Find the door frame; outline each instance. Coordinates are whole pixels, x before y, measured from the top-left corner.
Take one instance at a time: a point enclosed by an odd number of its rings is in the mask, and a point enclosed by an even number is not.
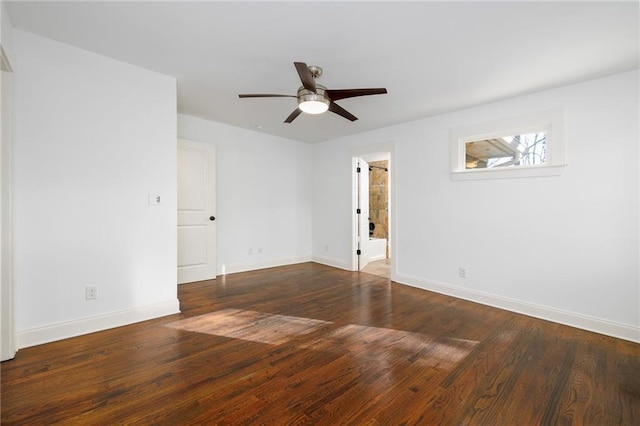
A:
[[[2,361],[14,358],[17,351],[15,334],[13,264],[13,243],[12,180],[13,117],[14,112],[13,101],[13,71],[9,60],[4,49],[0,43],[0,67],[1,71],[0,80],[1,103],[0,108],[1,123],[0,128],[0,155],[1,169],[0,185],[2,189],[0,203],[0,301],[0,360]]]
[[[389,250],[390,264],[390,279],[395,282],[397,274],[398,255],[397,212],[397,189],[396,144],[395,140],[390,142],[355,147],[351,149],[350,154],[352,159],[351,164],[352,170],[351,174],[352,178],[352,202],[350,215],[351,219],[351,251],[352,255],[351,264],[351,271],[358,271],[358,258],[357,254],[358,242],[358,223],[356,211],[357,201],[357,193],[358,177],[356,171],[357,158],[361,158],[369,162],[373,161],[385,155],[389,162],[389,197],[388,201],[389,205],[389,234],[388,238],[390,246]]]
[[[370,185],[368,171],[364,170],[365,166],[368,170],[368,162],[362,157],[353,157],[353,168],[355,171],[356,180],[355,191],[355,200],[356,240],[356,270],[361,270],[367,266],[369,262],[369,229],[368,225],[369,221],[369,207],[370,203],[369,196]],[[362,188],[363,181],[366,181],[366,188]],[[366,203],[368,205],[363,205],[363,198]],[[366,195],[363,197],[363,191]],[[357,254],[359,250],[360,254]]]

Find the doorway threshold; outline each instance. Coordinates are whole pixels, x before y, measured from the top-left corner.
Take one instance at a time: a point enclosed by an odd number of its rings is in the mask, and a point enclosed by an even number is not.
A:
[[[369,274],[378,276],[389,279],[391,278],[391,259],[383,259],[379,260],[370,262],[367,266],[360,271]]]

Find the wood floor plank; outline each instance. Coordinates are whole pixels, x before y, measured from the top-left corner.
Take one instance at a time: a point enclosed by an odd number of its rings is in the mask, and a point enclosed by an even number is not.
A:
[[[16,359],[1,363],[1,424],[139,424],[143,425],[210,424],[392,425],[397,424],[526,424],[640,425],[640,345],[401,285],[373,275],[344,271],[312,263],[307,263],[219,277],[215,280],[178,286],[182,313],[18,351]]]

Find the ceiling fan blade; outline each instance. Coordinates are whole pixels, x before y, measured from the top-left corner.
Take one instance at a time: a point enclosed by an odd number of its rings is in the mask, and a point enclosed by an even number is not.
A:
[[[366,88],[364,89],[353,89],[333,90],[327,89],[325,92],[330,98],[333,102],[334,101],[347,98],[363,96],[382,94],[386,94],[387,92],[386,88]]]
[[[239,98],[256,98],[277,97],[289,97],[296,98],[296,96],[292,95],[272,94],[238,94]]]
[[[298,108],[296,108],[286,119],[284,122],[286,123],[290,123],[302,113],[302,112],[303,111]]]
[[[333,112],[353,122],[354,121],[359,119],[332,101],[329,106],[329,111]]]
[[[294,62],[294,64],[301,80],[302,84],[304,88],[313,92],[316,93],[316,85],[315,80],[310,72],[306,63],[298,62]]]

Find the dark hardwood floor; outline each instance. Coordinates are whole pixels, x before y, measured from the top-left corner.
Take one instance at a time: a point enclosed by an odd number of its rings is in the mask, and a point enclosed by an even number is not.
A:
[[[640,425],[640,345],[392,283],[374,275],[349,272],[309,263],[219,277],[215,280],[179,286],[181,314],[21,350],[15,359],[2,363],[1,408],[2,424],[231,424],[397,425],[404,424],[553,425],[557,424]]]

